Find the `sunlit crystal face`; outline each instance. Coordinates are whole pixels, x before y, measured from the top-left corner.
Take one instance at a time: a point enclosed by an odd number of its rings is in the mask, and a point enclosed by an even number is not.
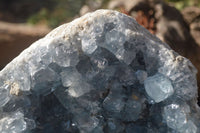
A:
[[[180,129],[187,121],[186,117],[186,113],[184,111],[179,105],[175,104],[170,104],[172,105],[169,105],[165,107],[164,108],[164,118],[167,122],[167,125],[171,128],[176,129]]]
[[[154,101],[158,103],[166,99],[174,93],[174,91],[170,80],[166,77],[160,74],[156,74],[156,75],[149,77],[144,81],[144,84],[146,92]]]

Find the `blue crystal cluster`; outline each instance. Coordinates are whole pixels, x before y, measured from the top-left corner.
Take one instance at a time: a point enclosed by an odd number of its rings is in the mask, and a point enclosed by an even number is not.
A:
[[[54,30],[45,37],[37,41],[24,51],[3,69],[0,73],[0,132],[3,133],[101,133],[200,133],[200,110],[197,104],[196,70],[189,60],[179,55],[145,29],[137,24],[135,20],[125,15],[115,11],[107,10],[99,10],[93,13],[90,13],[67,24],[62,25]]]

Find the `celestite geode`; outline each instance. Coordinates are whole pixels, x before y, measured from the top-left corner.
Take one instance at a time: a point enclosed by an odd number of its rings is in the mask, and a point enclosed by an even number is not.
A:
[[[115,11],[107,10],[99,10],[93,13],[90,13],[67,24],[62,25],[54,30],[45,37],[37,41],[24,51],[4,68],[0,73],[0,132],[3,133],[200,133],[200,110],[197,104],[197,100],[196,70],[189,60],[179,55],[145,29],[137,24],[135,20],[125,15]]]

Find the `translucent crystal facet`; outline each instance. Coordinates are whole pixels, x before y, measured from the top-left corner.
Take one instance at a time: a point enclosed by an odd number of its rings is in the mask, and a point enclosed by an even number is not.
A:
[[[170,80],[161,74],[156,74],[156,75],[149,77],[144,81],[144,84],[146,92],[148,95],[149,96],[156,102],[157,102],[157,103],[162,101],[166,99],[174,93],[174,91]]]
[[[136,73],[137,79],[139,80],[140,84],[143,84],[145,80],[147,77],[147,73],[146,72],[142,70],[138,70]]]
[[[186,125],[187,121],[186,114],[182,108],[181,109],[180,105],[176,104],[173,104],[169,105],[165,107],[164,108],[164,117],[166,121],[168,126],[173,129],[177,129],[175,130],[179,129],[184,126],[185,123]]]
[[[10,99],[9,93],[7,89],[1,88],[0,89],[0,107],[4,106]]]
[[[25,131],[26,127],[26,121],[25,123],[23,116],[24,116],[21,112],[17,112],[15,113],[11,116],[5,117],[0,120],[0,132],[3,133],[20,133],[24,131]]]

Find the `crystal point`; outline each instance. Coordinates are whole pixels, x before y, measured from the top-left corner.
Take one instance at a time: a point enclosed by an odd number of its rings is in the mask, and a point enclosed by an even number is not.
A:
[[[144,81],[144,84],[146,92],[156,103],[160,102],[166,99],[174,93],[174,90],[172,86],[171,81],[164,76],[160,74],[156,74],[156,75],[149,77]]]

